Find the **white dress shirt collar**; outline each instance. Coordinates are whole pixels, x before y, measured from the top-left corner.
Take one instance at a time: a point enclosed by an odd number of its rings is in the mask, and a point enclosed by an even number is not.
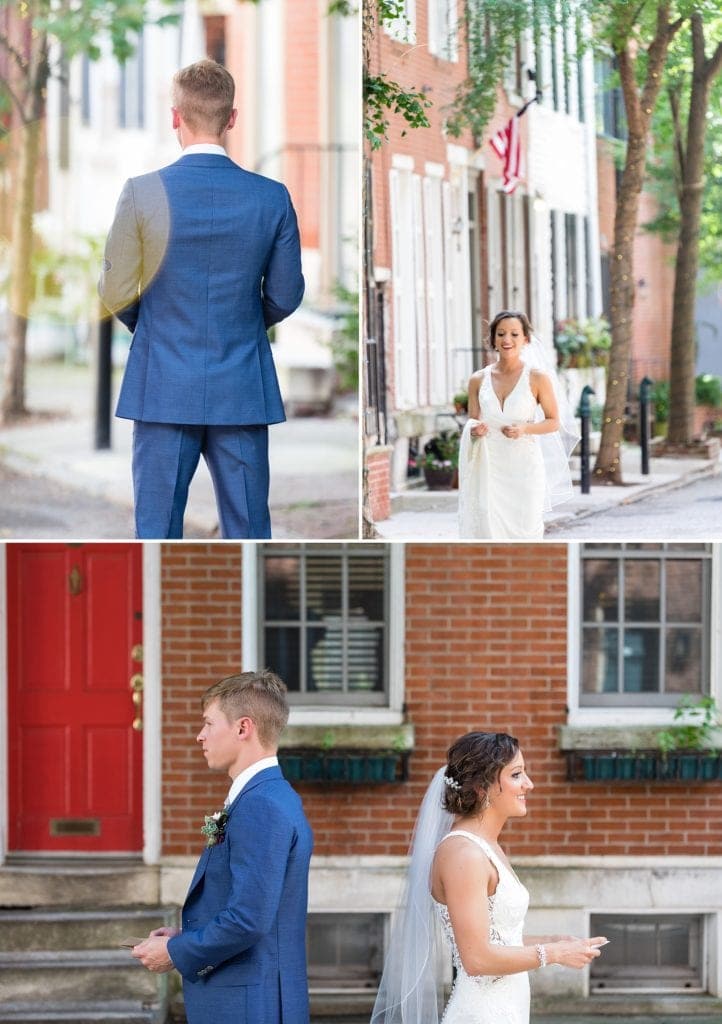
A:
[[[270,756],[262,759],[252,764],[242,771],[233,781],[226,800],[226,806],[229,806],[238,796],[249,781],[262,770],[278,765],[278,758],[275,756]]]
[[[207,143],[209,144],[193,144],[185,147],[181,155],[180,159],[187,155],[202,154],[210,154],[224,156],[228,156],[225,150],[221,145]]]

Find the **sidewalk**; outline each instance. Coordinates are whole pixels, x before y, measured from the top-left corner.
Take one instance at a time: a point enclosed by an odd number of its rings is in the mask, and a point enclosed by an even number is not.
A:
[[[572,458],[572,475],[575,487],[574,497],[545,516],[546,533],[556,540],[564,540],[564,527],[583,518],[605,511],[616,506],[630,504],[644,497],[683,486],[696,479],[720,473],[721,461],[679,457],[650,458],[650,475],[641,475],[641,457],[639,446],[625,445],[622,451],[622,471],[624,484],[618,487],[592,485],[590,494],[582,495],[579,486],[579,457]],[[415,487],[392,496],[392,513],[389,519],[374,524],[379,538],[393,540],[458,540],[457,512],[459,491],[431,491]]]
[[[86,495],[102,498],[132,509],[131,450],[133,421],[111,419],[112,450],[96,451],[93,447],[94,436],[92,374],[86,367],[68,367],[58,364],[31,364],[28,369],[27,406],[36,413],[21,423],[0,430],[0,464],[17,473],[49,480]],[[293,419],[269,429],[271,474],[270,502],[275,539],[358,538],[358,423],[349,410],[338,416]],[[202,459],[190,488],[186,519],[186,535],[192,535],[194,528],[205,536],[216,536],[218,527],[212,483],[205,463]],[[114,380],[114,396],[120,379]]]

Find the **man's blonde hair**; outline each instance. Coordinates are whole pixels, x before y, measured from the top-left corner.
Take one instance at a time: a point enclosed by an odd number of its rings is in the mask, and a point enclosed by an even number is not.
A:
[[[178,71],[173,77],[173,91],[174,105],[190,129],[196,133],[205,130],[217,137],[222,135],[232,114],[235,86],[232,76],[222,65],[210,59],[203,59]]]
[[[261,744],[265,747],[275,747],[288,720],[289,709],[286,697],[287,688],[280,678],[269,669],[256,672],[244,672],[224,678],[207,689],[202,697],[202,708],[204,712],[212,701],[218,699],[221,710],[230,723],[246,715],[254,721]]]

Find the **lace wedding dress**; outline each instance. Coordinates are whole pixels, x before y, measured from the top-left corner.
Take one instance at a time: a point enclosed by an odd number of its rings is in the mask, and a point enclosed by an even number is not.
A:
[[[520,423],[531,423],[538,420],[538,405],[530,387],[530,366],[524,365],[517,383],[502,404],[492,384],[491,366],[482,371],[479,393],[481,420],[489,426],[489,433],[483,437],[473,437],[469,431],[479,420],[468,420],[462,435],[459,462],[459,534],[462,539],[536,540],[542,539],[544,531],[543,517],[546,493],[545,463],[538,435],[526,435],[511,440],[502,433],[502,427]]]
[[[469,976],[463,968],[446,906],[435,902],[444,933],[451,948],[454,965],[457,973],[453,989],[442,1020],[442,1024],[529,1024],[530,994],[528,975],[524,972],[497,977],[485,976]],[[460,835],[477,844],[485,853],[497,870],[499,881],[494,895],[489,897],[490,941],[498,945],[522,946],[524,921],[529,901],[529,893],[515,875],[484,840],[469,832],[455,829],[443,838]]]

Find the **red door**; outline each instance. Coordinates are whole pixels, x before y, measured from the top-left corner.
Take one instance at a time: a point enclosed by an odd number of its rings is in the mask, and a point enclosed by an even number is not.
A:
[[[141,552],[139,544],[9,544],[7,548],[10,789],[9,849],[29,851],[139,851],[142,846],[142,597]]]

